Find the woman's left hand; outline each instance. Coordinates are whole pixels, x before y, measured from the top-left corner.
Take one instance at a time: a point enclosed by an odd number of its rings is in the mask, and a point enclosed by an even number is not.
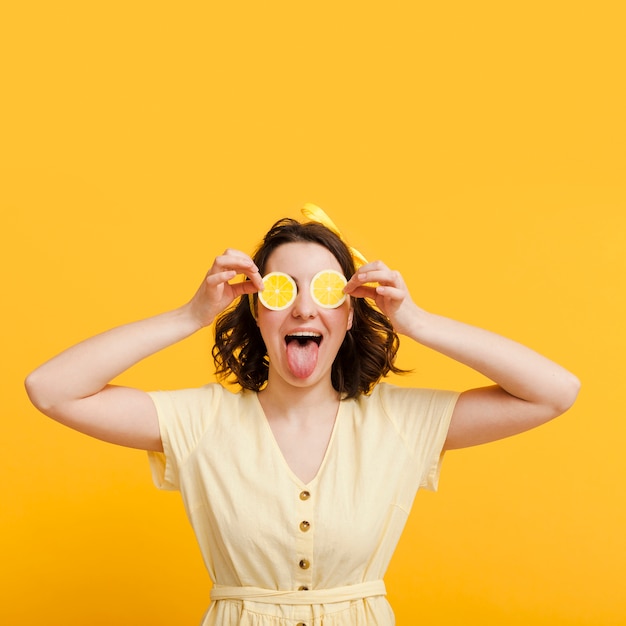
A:
[[[350,278],[344,290],[351,297],[372,299],[380,310],[388,317],[396,332],[410,336],[412,326],[417,322],[420,311],[419,307],[413,302],[405,282],[399,271],[389,269],[382,261],[374,261],[363,266]]]

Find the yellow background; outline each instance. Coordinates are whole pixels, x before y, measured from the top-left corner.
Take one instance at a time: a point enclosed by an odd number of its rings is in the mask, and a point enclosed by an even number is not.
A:
[[[322,205],[367,258],[381,258],[402,272],[423,307],[498,331],[528,344],[572,369],[584,383],[578,403],[564,418],[519,437],[447,455],[438,495],[421,492],[386,580],[399,625],[626,625],[624,393],[626,236],[624,26],[621,2],[231,2],[5,2],[0,12],[0,131],[2,418],[0,517],[0,622],[9,625],[99,626],[197,624],[208,602],[209,583],[178,496],[153,489],[144,453],[92,441],[41,416],[27,403],[22,380],[32,368],[66,346],[106,328],[175,307],[190,297],[215,255],[229,245],[250,251],[272,222],[309,201]],[[119,381],[147,389],[198,385],[212,379],[209,330],[138,365]],[[484,382],[478,375],[404,340],[400,364],[416,371],[400,383],[461,389]]]

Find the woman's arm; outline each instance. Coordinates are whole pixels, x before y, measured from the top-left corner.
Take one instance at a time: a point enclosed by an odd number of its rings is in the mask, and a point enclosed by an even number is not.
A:
[[[580,385],[576,377],[560,366],[523,345],[491,332],[424,311],[412,301],[401,275],[378,261],[364,266],[349,282],[345,292],[356,297],[368,297],[374,299],[378,307],[389,317],[396,331],[476,370],[494,382],[495,386],[473,389],[462,393],[454,411],[446,443],[447,449],[477,445],[519,433],[544,423],[566,411],[576,399]],[[378,286],[365,286],[369,282],[378,283]]]
[[[579,390],[579,382],[572,374],[560,366],[523,345],[488,331],[419,310],[415,314],[409,337],[474,369],[493,381],[496,385],[463,392],[456,406],[446,441],[446,448],[451,449],[476,445],[517,434],[540,425],[563,413],[573,404]]]
[[[162,446],[155,408],[148,394],[138,389],[109,385],[110,381],[139,361],[191,335],[208,324],[238,296],[263,288],[256,266],[248,256],[235,250],[228,250],[217,258],[200,287],[190,302],[175,310],[113,329],[79,343],[46,362],[28,376],[25,383],[28,395],[35,406],[46,415],[76,430],[112,443],[149,450],[161,450]],[[227,282],[241,272],[251,280],[232,284]]]

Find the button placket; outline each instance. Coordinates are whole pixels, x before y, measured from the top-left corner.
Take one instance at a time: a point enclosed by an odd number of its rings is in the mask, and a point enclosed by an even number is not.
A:
[[[312,574],[314,566],[313,557],[314,532],[313,517],[315,496],[311,490],[305,489],[296,494],[296,517],[293,523],[293,530],[296,534],[296,548],[297,552],[294,556],[294,560],[296,588],[301,591],[306,591],[313,588],[312,581],[313,577]]]

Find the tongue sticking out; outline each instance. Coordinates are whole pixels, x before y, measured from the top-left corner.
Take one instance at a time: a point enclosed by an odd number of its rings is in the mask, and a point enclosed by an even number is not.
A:
[[[292,374],[298,378],[306,378],[312,374],[317,364],[319,348],[318,344],[312,340],[304,341],[292,340],[287,345],[287,360],[289,368]]]

